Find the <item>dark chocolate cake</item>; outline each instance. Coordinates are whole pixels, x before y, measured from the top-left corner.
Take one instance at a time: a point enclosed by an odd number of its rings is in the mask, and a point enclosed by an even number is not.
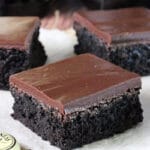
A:
[[[10,89],[12,94],[15,99],[15,103],[13,107],[14,111],[13,117],[19,120],[33,131],[46,140],[50,141],[52,145],[58,146],[63,150],[70,150],[73,148],[80,147],[91,142],[112,136],[117,133],[120,133],[132,127],[143,120],[141,105],[139,99],[139,91],[141,88],[141,82],[140,78],[137,74],[129,72],[123,69],[93,55],[85,54],[56,63],[47,65],[17,74],[10,77]]]
[[[20,72],[29,68],[37,67],[42,65],[44,64],[46,60],[46,56],[43,47],[39,41],[38,40],[40,22],[38,18],[36,17],[1,17],[0,20],[0,71],[0,89],[8,89],[9,85],[8,80],[10,75]]]
[[[87,53],[91,53],[110,61],[111,62],[124,68],[137,73],[141,75],[150,75],[150,23],[149,25],[150,19],[150,10],[145,8],[127,8],[125,9],[114,10],[104,11],[83,11],[75,14],[74,19],[75,20],[74,27],[77,32],[79,43],[75,48],[75,52],[78,54]]]

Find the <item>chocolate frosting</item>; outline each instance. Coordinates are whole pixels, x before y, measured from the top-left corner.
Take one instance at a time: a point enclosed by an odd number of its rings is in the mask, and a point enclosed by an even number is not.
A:
[[[103,30],[100,30],[93,25],[95,24],[92,23],[87,19],[78,13],[75,13],[73,17],[74,18],[74,22],[80,23],[83,27],[85,27],[91,32],[100,38],[108,45],[111,43],[111,38],[110,34],[107,33],[102,31]]]
[[[141,83],[140,78],[137,74],[129,72],[123,69],[97,57],[93,55],[89,54],[82,54],[84,55],[77,56],[73,58],[67,59],[63,61],[51,64],[34,69],[30,70],[14,75],[10,76],[10,82],[11,86],[14,86],[20,90],[36,98],[40,102],[45,104],[59,109],[62,114],[67,114],[71,113],[75,111],[81,111],[92,105],[96,103],[105,103],[105,100],[120,95],[124,94],[128,89],[139,88],[141,87]]]
[[[25,50],[27,49],[31,41],[32,37],[32,35],[36,27],[39,26],[39,19],[36,17],[1,17],[0,20],[0,45],[2,48],[11,49],[16,48],[14,49]]]
[[[110,35],[113,44],[114,43],[122,43],[144,41],[149,41],[150,39],[150,10],[145,8],[128,8],[124,9],[113,10],[101,11],[86,11],[78,12],[77,15],[82,17],[84,20],[80,20],[80,22],[78,22],[83,24],[84,21],[85,20],[87,20],[92,23],[94,27],[100,31],[101,31]],[[85,26],[90,30],[92,29],[88,26]]]

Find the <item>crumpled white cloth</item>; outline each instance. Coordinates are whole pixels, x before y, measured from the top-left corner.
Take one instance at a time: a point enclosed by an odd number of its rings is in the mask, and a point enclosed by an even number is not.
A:
[[[134,128],[131,129],[122,134],[116,135],[113,137],[103,140],[87,145],[82,148],[78,148],[77,150],[150,150],[150,83],[150,77],[144,77],[146,78],[142,78],[143,85],[143,89],[141,90],[141,94],[140,96],[144,111],[144,119],[143,123],[140,124]],[[4,91],[0,91],[0,131],[3,131],[12,134],[18,141],[20,143],[33,150],[57,150],[59,149],[55,147],[50,145],[49,142],[44,141],[38,136],[18,121],[14,120],[11,116],[13,112],[12,108],[14,101],[10,93],[11,92]],[[61,33],[57,30],[53,31],[47,31],[43,29],[41,31],[40,40],[44,43],[45,47],[48,51],[47,50],[47,54],[52,57],[53,56],[48,62],[54,62],[60,60],[58,59],[63,59],[70,56],[73,56],[73,45],[77,42],[76,39],[72,33],[70,34]],[[61,46],[63,49],[58,48]]]
[[[74,32],[73,28],[71,28],[65,31],[61,31],[57,29],[49,30],[49,31],[45,29],[41,29],[40,32],[39,40],[42,42],[46,50],[46,54],[49,56],[47,62],[48,63],[52,63],[66,58],[71,57],[75,55],[74,52],[74,45],[76,45],[78,43],[75,31]]]

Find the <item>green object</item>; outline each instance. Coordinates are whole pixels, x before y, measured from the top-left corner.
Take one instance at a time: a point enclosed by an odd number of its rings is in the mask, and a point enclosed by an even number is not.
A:
[[[0,150],[21,150],[20,145],[19,145],[14,137],[8,134],[4,133],[0,133]]]

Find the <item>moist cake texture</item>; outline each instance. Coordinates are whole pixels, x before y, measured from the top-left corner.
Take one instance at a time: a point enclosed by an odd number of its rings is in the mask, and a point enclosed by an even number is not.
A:
[[[123,9],[104,11],[85,11],[75,14],[74,18],[75,22],[74,27],[76,29],[79,43],[75,48],[75,52],[78,54],[87,53],[91,53],[110,61],[111,62],[124,68],[137,73],[141,75],[146,75],[150,74],[150,63],[149,65],[150,57],[150,23],[149,25],[150,19],[150,10],[145,8],[127,8]],[[103,35],[98,35],[94,33],[96,29],[98,34],[98,32],[103,32]],[[107,38],[103,36],[104,34],[107,35]],[[90,27],[89,24],[93,24]]]
[[[38,40],[40,22],[38,18],[36,17],[1,17],[0,20],[0,71],[0,89],[8,89],[9,86],[8,83],[9,76],[15,73],[20,72],[29,68],[40,66],[44,64],[46,60],[46,56],[43,47],[39,41]]]
[[[129,72],[95,56],[90,54],[85,54],[56,63],[37,68],[13,75],[10,78],[10,89],[12,94],[15,99],[15,103],[13,107],[14,111],[13,117],[21,121],[25,125],[44,139],[50,141],[52,145],[57,146],[63,150],[70,150],[73,148],[80,147],[84,145],[113,135],[117,133],[120,133],[132,127],[143,120],[142,110],[138,95],[141,88],[141,82],[140,78],[137,74]]]

